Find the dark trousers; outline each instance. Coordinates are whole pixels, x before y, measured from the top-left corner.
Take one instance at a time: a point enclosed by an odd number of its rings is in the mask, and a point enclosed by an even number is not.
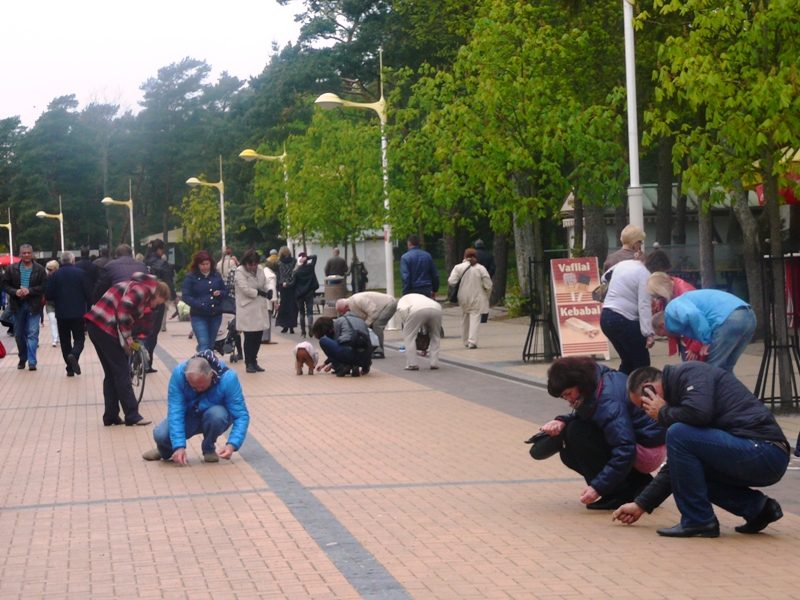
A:
[[[67,356],[72,355],[78,360],[83,351],[85,343],[85,322],[82,317],[74,318],[64,318],[62,317],[57,319],[57,325],[62,355],[66,364]],[[71,368],[67,365],[67,372],[71,372]]]
[[[256,331],[254,332],[244,332],[243,348],[245,364],[248,365],[257,364],[257,356],[260,346],[261,339],[263,332],[261,331]]]
[[[152,329],[144,341],[144,346],[147,350],[151,360],[151,366],[153,361],[154,353],[163,320],[165,318],[166,306],[165,304],[161,304],[153,310],[153,327]]]
[[[313,324],[313,302],[314,298],[313,294],[309,296],[297,298],[297,303],[300,322],[301,332],[305,335],[307,330],[306,327],[306,322],[308,325],[308,330],[310,330]]]
[[[569,422],[566,427],[564,446],[560,452],[560,457],[564,465],[582,475],[589,486],[597,475],[602,471],[611,458],[611,447],[606,443],[602,430],[594,422],[576,419]],[[632,501],[637,494],[653,478],[648,474],[641,473],[631,468],[625,479],[612,490],[602,494],[604,498],[614,497],[626,501]]]
[[[319,345],[335,370],[350,368],[354,366],[365,368],[371,367],[371,352],[364,350],[356,350],[346,344],[342,344],[332,337],[324,336],[319,339]]]
[[[602,309],[600,323],[602,331],[612,344],[619,355],[621,362],[618,370],[627,375],[639,367],[650,366],[650,356],[646,344],[647,340],[640,331],[640,324],[638,320],[630,320],[609,309]]]
[[[104,371],[103,390],[105,410],[103,416],[104,425],[111,425],[119,422],[119,411],[121,407],[124,414],[126,424],[133,424],[142,420],[132,387],[130,370],[127,355],[122,348],[118,339],[108,334],[92,323],[88,323],[87,328],[88,334],[94,345]]]

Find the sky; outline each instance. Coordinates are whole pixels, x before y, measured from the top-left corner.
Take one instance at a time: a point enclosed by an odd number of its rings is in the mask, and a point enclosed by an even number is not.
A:
[[[0,40],[0,119],[19,115],[23,125],[30,127],[54,98],[75,93],[81,110],[92,101],[119,104],[122,112],[127,109],[137,112],[142,95],[139,87],[149,78],[157,76],[158,69],[188,57],[204,60],[212,67],[211,82],[224,70],[244,80],[261,73],[270,59],[273,41],[280,47],[296,40],[300,28],[293,15],[302,11],[302,1],[296,0],[287,6],[281,6],[274,0],[230,0],[226,2],[206,0],[142,0],[123,2],[116,0],[6,0],[0,12],[3,24]]]

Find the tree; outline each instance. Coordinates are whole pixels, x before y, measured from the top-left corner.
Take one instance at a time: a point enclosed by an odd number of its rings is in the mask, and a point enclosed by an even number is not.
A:
[[[787,146],[795,146],[800,138],[800,92],[797,85],[797,58],[800,54],[800,16],[796,3],[790,0],[773,0],[769,2],[688,0],[656,2],[656,6],[664,14],[678,13],[691,22],[685,35],[668,39],[662,50],[665,62],[658,73],[658,94],[666,99],[679,99],[704,118],[698,126],[681,123],[668,111],[661,112],[662,128],[676,135],[675,162],[689,156],[690,163],[683,174],[684,186],[700,194],[709,191],[712,198],[724,190],[741,190],[741,180],[760,180],[764,182],[764,194],[770,227],[769,250],[772,257],[782,257],[781,226],[778,210],[778,188],[786,184],[791,163],[783,160]],[[773,310],[779,325],[774,333],[777,344],[781,403],[788,406],[791,401],[791,365],[788,352],[783,272],[778,263],[773,263]],[[758,287],[749,277],[758,271],[754,256],[749,256],[748,285],[753,300]]]

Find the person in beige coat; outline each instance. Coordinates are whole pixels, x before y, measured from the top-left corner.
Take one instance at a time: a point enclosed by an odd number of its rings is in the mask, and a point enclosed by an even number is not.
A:
[[[442,319],[443,313],[442,306],[432,298],[418,293],[409,293],[401,297],[397,302],[396,314],[399,318],[403,326],[403,334],[405,349],[406,363],[405,370],[414,371],[418,370],[415,339],[422,328],[430,337],[429,353],[431,369],[439,369],[440,334],[442,326]]]
[[[259,265],[259,254],[254,250],[248,250],[242,258],[242,264],[236,269],[234,281],[235,287],[236,311],[236,330],[244,333],[243,348],[247,374],[264,371],[257,363],[257,356],[260,346],[262,334],[268,318],[268,301],[273,294],[268,290],[265,274]]]
[[[454,266],[448,279],[448,284],[452,286],[459,285],[458,296],[458,302],[462,312],[462,341],[467,348],[472,349],[477,348],[479,327],[482,313],[489,313],[489,294],[492,288],[492,281],[487,269],[477,262],[477,254],[475,248],[467,248],[464,254],[464,261]]]
[[[261,343],[274,343],[271,339],[272,324],[274,311],[277,301],[277,275],[275,271],[274,260],[271,264],[268,260],[263,268],[263,272],[266,280],[268,293],[271,291],[272,295],[267,300],[267,310],[268,314],[261,340]]]
[[[384,358],[384,331],[389,321],[395,313],[397,306],[397,301],[391,296],[385,293],[368,291],[356,293],[348,298],[336,300],[336,311],[340,315],[350,312],[362,319],[375,333],[379,341],[379,347],[374,350],[373,357]]]

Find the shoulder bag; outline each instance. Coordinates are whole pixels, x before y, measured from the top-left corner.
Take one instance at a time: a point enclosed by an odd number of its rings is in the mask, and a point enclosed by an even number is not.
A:
[[[459,303],[458,298],[458,294],[460,286],[461,281],[463,277],[466,272],[471,266],[470,264],[462,273],[457,283],[453,286],[449,286],[447,298],[449,302],[456,305]]]

